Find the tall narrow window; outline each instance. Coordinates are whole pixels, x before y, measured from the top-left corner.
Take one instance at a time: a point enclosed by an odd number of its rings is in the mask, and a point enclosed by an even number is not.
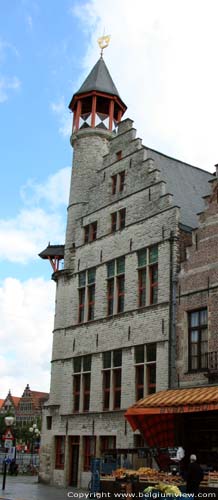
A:
[[[144,366],[145,360],[144,349],[144,345],[140,345],[135,347],[135,364],[136,384],[136,401],[144,397]]]
[[[96,451],[96,441],[95,436],[84,436],[84,463],[83,470],[86,471],[90,471],[91,469],[91,457],[92,459],[95,455]]]
[[[121,374],[122,358],[122,350],[121,349],[113,351],[113,409],[119,409],[121,406],[121,380],[122,372]]]
[[[126,209],[124,208],[125,209],[121,209],[119,212],[119,229],[123,229],[125,226],[126,213]]]
[[[112,261],[107,264],[107,314],[109,316],[124,311],[125,287],[125,257],[121,257],[117,259]]]
[[[111,214],[111,232],[115,232],[116,231],[117,221],[117,212],[115,212]]]
[[[114,301],[114,278],[109,278],[107,284],[107,304],[108,308],[107,313],[108,316],[113,315]]]
[[[83,411],[85,412],[89,411],[90,399],[90,389],[91,379],[91,375],[90,373],[87,373],[83,374]]]
[[[124,311],[124,305],[125,287],[125,279],[124,275],[117,277],[117,312],[119,313]]]
[[[91,355],[87,355],[82,357],[80,356],[73,359],[74,374],[73,385],[73,412],[79,412],[80,408],[85,412],[89,411],[90,401],[91,377]]]
[[[117,273],[117,312],[119,313],[124,311],[124,306],[125,288],[125,257],[121,257],[116,260]]]
[[[84,271],[80,273],[79,274],[79,315],[78,322],[80,323],[84,322],[85,312],[85,296],[86,278],[86,272]]]
[[[79,290],[78,288],[79,296],[79,307],[78,322],[81,323],[85,321],[89,321],[94,319],[95,305],[95,281],[96,269],[92,268],[87,271],[82,271],[79,275]],[[85,293],[87,289],[87,294]],[[86,300],[87,297],[87,302]]]
[[[65,453],[65,437],[63,436],[56,436],[55,439],[55,452],[56,450],[55,457],[55,468],[58,469],[64,469],[64,465],[65,459],[64,461]]]
[[[119,192],[122,192],[124,190],[125,176],[125,171],[123,171],[119,173]]]
[[[95,270],[94,268],[88,271],[88,320],[93,320],[94,318],[95,299]]]
[[[150,303],[152,304],[156,304],[158,300],[158,248],[159,247],[155,246],[149,249],[149,265],[150,285]]]
[[[119,349],[114,351],[108,351],[103,354],[103,410],[110,410],[110,394],[112,398],[113,409],[119,409],[121,406],[121,388],[122,366],[122,351],[123,350]]]
[[[90,241],[95,241],[97,237],[97,221],[96,221],[91,224],[91,228]]]
[[[84,227],[84,243],[88,243],[89,241],[89,225],[88,225]]]
[[[110,369],[108,370],[104,370],[103,373],[103,410],[109,410],[110,404],[110,388],[111,382],[110,384],[111,375],[111,371]]]
[[[142,249],[138,251],[138,303],[139,307],[141,307],[152,304],[156,304],[158,300],[158,246],[156,245],[149,248]]]
[[[111,177],[112,181],[112,194],[114,195],[116,193],[117,179],[117,175],[114,175]]]
[[[207,368],[208,337],[208,330],[207,326],[208,322],[207,313],[207,308],[196,311],[190,312],[188,316],[189,324],[189,370],[196,371]]]
[[[147,378],[147,394],[151,394],[156,392],[156,344],[154,343],[152,344],[147,344],[146,349],[146,358]]]
[[[80,398],[80,389],[81,375],[79,374],[75,375],[74,376],[74,404],[73,411],[75,412],[79,412]]]
[[[139,279],[139,307],[145,306],[146,302],[146,269],[142,269],[138,271]]]

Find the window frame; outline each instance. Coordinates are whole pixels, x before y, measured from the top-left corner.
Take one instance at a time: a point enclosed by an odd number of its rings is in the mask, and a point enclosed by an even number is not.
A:
[[[63,470],[65,465],[65,445],[66,443],[65,436],[55,436],[55,469],[59,469]]]
[[[84,441],[84,445],[83,470],[87,472],[91,470],[91,458],[95,456],[96,452],[96,436],[83,436]],[[90,449],[92,448],[93,445],[94,450]],[[92,452],[93,450],[93,454]]]
[[[84,244],[87,244],[97,240],[97,235],[98,221],[94,221],[88,224],[89,225],[84,226]]]
[[[117,174],[111,176],[112,184],[112,195],[116,194],[117,182]]]
[[[188,311],[188,372],[198,372],[205,371],[207,367],[208,349],[206,353],[201,353],[201,349],[202,345],[208,343],[208,310],[207,306],[197,309]],[[191,336],[192,332],[198,332],[198,340],[194,343],[197,344],[197,355],[193,356],[191,352],[191,348],[192,344],[194,344],[191,340]],[[191,324],[191,314],[198,314],[198,324],[192,327]],[[207,323],[201,324],[200,315],[203,311],[207,313]],[[207,330],[207,341],[202,341],[202,331]],[[197,364],[197,368],[192,368],[192,360],[196,357]],[[202,356],[205,355],[205,366],[202,366]]]
[[[120,193],[124,191],[125,181],[125,170],[124,170],[120,172],[119,175],[119,193]]]
[[[126,222],[126,208],[122,208],[124,209],[120,209],[118,213],[119,215],[119,225],[118,229],[121,230],[125,228]]]

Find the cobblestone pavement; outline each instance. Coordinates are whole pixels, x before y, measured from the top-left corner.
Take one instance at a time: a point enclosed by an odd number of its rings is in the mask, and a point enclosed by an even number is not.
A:
[[[74,500],[85,498],[83,500],[87,500],[87,493],[72,488],[64,489],[38,483],[36,477],[24,476],[19,476],[15,477],[7,476],[5,490],[2,490],[2,477],[0,474],[0,500],[68,500],[68,498],[74,498]]]

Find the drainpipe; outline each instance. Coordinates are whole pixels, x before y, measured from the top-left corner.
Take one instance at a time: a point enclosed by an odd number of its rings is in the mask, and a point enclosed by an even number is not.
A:
[[[177,238],[171,230],[169,241],[170,245],[169,268],[169,280],[170,284],[169,301],[169,324],[168,361],[168,389],[172,388],[172,376],[175,369],[175,359],[176,337],[176,276],[174,275],[173,266],[174,263],[173,258],[173,250],[174,242]]]

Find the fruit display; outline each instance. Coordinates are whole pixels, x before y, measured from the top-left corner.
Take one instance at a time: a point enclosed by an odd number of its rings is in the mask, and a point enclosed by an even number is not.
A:
[[[208,485],[212,487],[218,487],[218,472],[214,471],[216,472],[209,472],[208,475]]]
[[[173,485],[168,485],[164,483],[160,482],[153,487],[149,487],[144,490],[145,496],[146,499],[146,493],[149,494],[149,498],[150,497],[150,493],[154,490],[158,490],[159,492],[163,493],[164,497],[166,497],[169,495],[172,499],[172,495],[175,495],[176,497],[181,495],[181,491],[180,490],[177,486]]]
[[[137,470],[121,468],[114,470],[113,472],[113,476],[117,479],[123,479],[126,477],[130,477],[134,476],[139,478],[139,481],[149,482],[151,484],[155,484],[158,482],[164,482],[164,483],[177,485],[181,484],[183,480],[180,476],[173,476],[170,474],[163,472],[159,472],[158,470],[147,467],[141,467]]]
[[[167,492],[169,493],[168,487],[171,488],[179,488],[185,484],[183,478],[179,475],[172,475],[171,473],[159,471],[148,467],[141,467],[137,470],[129,469],[123,467],[113,471],[112,475],[102,476],[102,479],[110,480],[114,481],[119,480],[124,480],[132,477],[137,478],[142,483],[149,484],[148,488],[152,487],[156,489],[161,485],[162,488],[167,487]],[[218,488],[218,472],[214,471],[214,472],[205,473],[202,481],[201,482],[201,487],[211,487]],[[172,490],[172,494],[176,494],[174,490]],[[148,492],[147,488],[145,492]]]

